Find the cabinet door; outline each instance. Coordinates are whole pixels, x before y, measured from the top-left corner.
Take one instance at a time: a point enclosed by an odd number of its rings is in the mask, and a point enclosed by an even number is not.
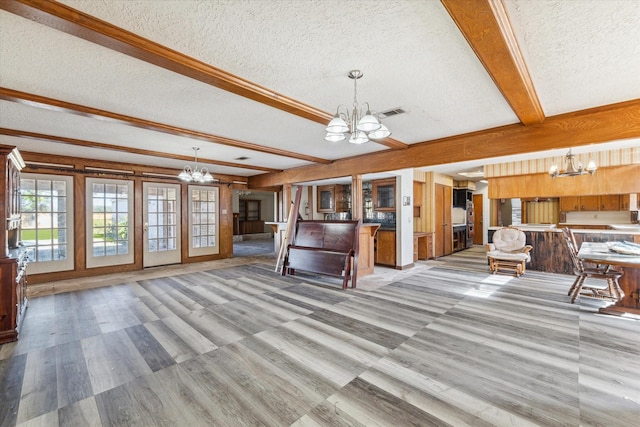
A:
[[[418,181],[414,181],[413,184],[413,199],[414,197],[413,204],[415,206],[421,206],[423,189],[423,183]]]
[[[390,179],[373,181],[373,203],[375,211],[395,211],[395,178]]]
[[[632,210],[630,204],[631,199],[631,195],[629,194],[621,194],[623,195],[619,195],[620,203],[620,210],[626,211],[631,210]]]
[[[335,212],[335,186],[332,185],[328,186],[321,186],[317,187],[317,212],[322,213],[331,213]]]
[[[560,211],[565,212],[577,211],[580,210],[579,201],[579,197],[577,196],[570,196],[566,197],[561,197],[560,200]]]
[[[380,264],[394,266],[396,265],[396,231],[378,230],[376,237],[375,260],[376,264]]]
[[[600,210],[605,211],[617,211],[621,210],[621,196],[616,194],[617,195],[602,195],[598,198],[600,198]]]
[[[580,210],[585,211],[600,211],[600,196],[580,196]]]

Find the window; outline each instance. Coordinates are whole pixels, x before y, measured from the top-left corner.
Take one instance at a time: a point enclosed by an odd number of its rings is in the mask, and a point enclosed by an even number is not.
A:
[[[73,223],[73,181],[72,177],[23,173],[21,177],[20,186],[21,221],[20,239],[23,245],[31,250],[29,271],[36,274],[59,271],[74,270]]]
[[[189,198],[190,202],[189,207],[190,224],[189,229],[189,256],[210,255],[219,253],[218,231],[218,198],[219,190],[217,187],[195,186],[189,186]]]
[[[131,232],[133,217],[133,185],[132,181],[87,178],[86,182],[87,224],[87,268],[103,266],[133,263],[133,237]]]

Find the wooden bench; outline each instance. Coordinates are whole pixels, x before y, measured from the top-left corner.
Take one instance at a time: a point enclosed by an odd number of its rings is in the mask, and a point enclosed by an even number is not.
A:
[[[296,225],[296,231],[291,243],[287,248],[282,271],[283,277],[287,274],[294,275],[296,270],[300,270],[334,276],[343,277],[343,289],[347,289],[349,280],[351,281],[351,288],[356,288],[359,232],[360,221],[298,221]]]

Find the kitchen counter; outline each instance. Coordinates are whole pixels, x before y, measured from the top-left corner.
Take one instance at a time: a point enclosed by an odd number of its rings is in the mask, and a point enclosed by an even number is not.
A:
[[[614,235],[622,232],[630,234],[640,234],[640,225],[631,224],[623,225],[618,224],[616,225],[609,225],[610,229],[592,229],[584,228],[586,229],[572,228],[572,231],[577,234],[582,233],[593,233],[610,234]],[[546,224],[536,225],[529,224],[525,225],[514,225],[513,228],[517,228],[523,231],[537,231],[561,233],[561,228],[568,224],[558,224],[558,227],[554,224]],[[503,227],[494,226],[487,229],[491,231],[495,231]]]
[[[562,231],[558,228],[516,227],[525,232],[526,243],[532,245],[531,262],[527,264],[527,270],[533,270],[564,274],[573,274],[573,266]],[[613,230],[572,229],[579,248],[583,242],[631,241],[640,244],[640,232]],[[488,242],[492,242],[493,232],[502,227],[490,227],[488,233]]]

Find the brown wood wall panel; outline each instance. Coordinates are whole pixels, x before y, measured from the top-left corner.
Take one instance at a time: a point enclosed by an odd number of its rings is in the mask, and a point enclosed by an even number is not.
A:
[[[640,192],[640,165],[627,165],[615,167],[598,169],[593,176],[585,175],[574,177],[561,177],[553,179],[547,174],[542,174],[498,177],[489,179],[488,197],[491,199],[539,197],[558,197],[576,195],[627,194]]]

